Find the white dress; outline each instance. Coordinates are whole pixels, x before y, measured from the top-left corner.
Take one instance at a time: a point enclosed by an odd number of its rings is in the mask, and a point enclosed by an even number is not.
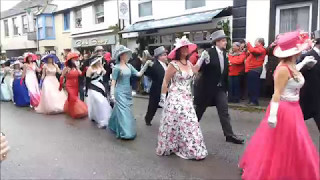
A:
[[[88,111],[89,119],[96,122],[97,123],[99,128],[108,126],[109,117],[110,119],[112,109],[109,102],[107,98],[105,87],[102,82],[103,80],[103,76],[102,72],[98,73],[99,72],[93,72],[91,79],[90,86],[88,92],[88,97],[87,101],[88,107]]]

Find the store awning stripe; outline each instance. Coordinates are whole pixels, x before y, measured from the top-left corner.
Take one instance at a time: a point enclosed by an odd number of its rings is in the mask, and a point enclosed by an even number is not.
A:
[[[218,9],[220,10],[209,11],[186,15],[170,18],[155,20],[140,22],[138,22],[132,25],[127,27],[122,31],[119,33],[125,33],[134,32],[145,31],[153,29],[157,29],[173,27],[180,26],[195,24],[206,23],[212,21],[213,18],[223,11],[223,9]]]

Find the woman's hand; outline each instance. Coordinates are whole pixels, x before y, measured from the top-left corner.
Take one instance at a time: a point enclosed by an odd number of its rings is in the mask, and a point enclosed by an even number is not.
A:
[[[5,137],[3,133],[2,132],[0,136],[1,140],[0,144],[1,148],[0,157],[0,161],[2,161],[6,159],[7,157],[7,155],[9,151],[10,147],[8,146],[8,142]]]

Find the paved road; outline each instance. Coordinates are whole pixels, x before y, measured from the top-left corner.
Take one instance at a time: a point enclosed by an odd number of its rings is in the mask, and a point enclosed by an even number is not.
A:
[[[145,126],[143,119],[147,106],[147,101],[143,99],[135,99],[134,106],[134,113],[137,120],[138,137],[133,141],[125,141],[116,139],[110,131],[98,129],[88,119],[80,120],[73,120],[64,115],[45,115],[37,114],[28,108],[18,108],[10,103],[1,103],[1,130],[6,133],[11,149],[8,159],[1,164],[1,179],[130,179],[241,179],[237,165],[237,161],[243,150],[244,146],[231,144],[225,142],[217,114],[214,108],[208,110],[205,114],[201,124],[209,156],[203,161],[184,160],[175,156],[161,157],[155,155],[155,148],[157,140],[157,135],[161,113],[159,109],[152,127]],[[263,117],[263,113],[250,113],[231,110],[232,123],[236,133],[243,134],[245,138],[249,138]],[[319,134],[313,121],[308,121],[307,125],[315,143],[319,148]]]

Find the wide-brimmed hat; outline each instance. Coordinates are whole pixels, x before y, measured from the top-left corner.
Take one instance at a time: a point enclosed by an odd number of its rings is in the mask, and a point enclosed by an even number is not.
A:
[[[104,48],[101,46],[96,46],[94,52],[100,51],[98,50],[104,51]]]
[[[229,37],[227,35],[226,37],[224,30],[219,30],[214,32],[213,32],[210,37],[210,40],[211,38],[212,42],[216,42],[218,40]]]
[[[187,46],[188,48],[188,53],[190,54],[197,49],[197,45],[190,42],[189,39],[186,38],[186,36],[183,36],[181,39],[177,38],[176,37],[176,41],[174,45],[176,47],[169,53],[168,58],[170,59],[174,59],[176,56],[176,51],[182,47],[183,47]]]
[[[25,55],[24,59],[24,62],[26,62],[28,57],[32,57],[32,61],[36,61],[37,59],[37,55],[32,53],[25,53],[24,57]]]
[[[11,66],[18,65],[19,65],[21,68],[22,64],[19,60],[15,60],[11,65]]]
[[[4,60],[0,60],[0,65],[5,64],[7,62]]]
[[[49,55],[45,55],[42,59],[43,62],[48,63],[48,59],[51,58],[52,58],[54,63],[57,63],[59,61],[58,57],[54,54],[47,54]]]
[[[74,52],[69,52],[66,59],[65,64],[66,65],[67,65],[68,61],[72,59],[77,58],[74,60],[79,60],[79,54]]]
[[[23,56],[19,56],[17,59],[17,60],[21,59],[24,60],[24,57]]]
[[[120,56],[125,53],[127,53],[129,57],[129,59],[130,59],[132,55],[132,51],[128,48],[122,45],[117,45],[115,48],[114,54],[114,58],[116,61],[116,63],[119,63],[120,59]]]
[[[90,65],[91,66],[97,63],[98,62],[102,62],[102,58],[104,58],[102,56],[99,56],[95,57],[95,58],[91,60]]]
[[[282,58],[289,57],[300,53],[301,52],[311,46],[312,42],[309,38],[308,33],[303,32],[299,31],[295,31],[293,32],[289,32],[282,34],[279,35],[276,40],[275,43],[277,45],[274,49],[273,53],[275,57]]]
[[[164,46],[161,46],[157,48],[154,50],[154,57],[157,57],[165,53],[166,53],[166,48],[165,50]]]

